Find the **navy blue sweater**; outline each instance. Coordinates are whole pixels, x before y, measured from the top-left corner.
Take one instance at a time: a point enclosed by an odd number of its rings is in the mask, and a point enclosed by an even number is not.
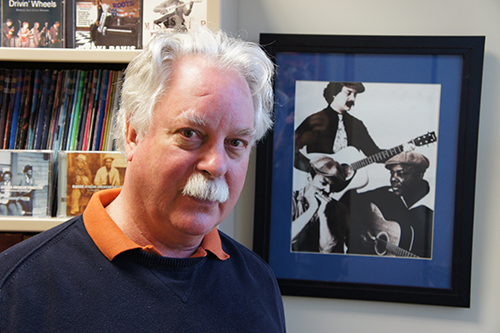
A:
[[[99,251],[84,227],[83,218],[79,216],[0,253],[0,332],[230,332],[285,332],[285,323],[281,298],[275,279],[268,265],[252,252],[219,231],[223,250],[232,257],[222,262],[209,252],[208,257],[183,259],[162,257],[139,250],[131,250],[120,254],[110,261]]]

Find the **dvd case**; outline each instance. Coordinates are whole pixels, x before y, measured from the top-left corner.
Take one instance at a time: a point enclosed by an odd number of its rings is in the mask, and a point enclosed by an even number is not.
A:
[[[148,0],[144,2],[143,14],[142,39],[143,45],[146,45],[153,34],[161,29],[176,29],[180,28],[193,29],[207,24],[207,12],[208,0],[195,0],[191,1],[169,0]]]
[[[73,17],[72,23],[69,29],[72,36],[69,46],[78,49],[110,49],[133,50],[142,48],[142,0],[133,0],[129,1],[117,0],[97,0],[83,1],[73,0],[72,9],[68,15]]]
[[[86,207],[93,193],[99,190],[122,187],[127,164],[127,158],[121,153],[114,151],[59,151],[58,156],[58,202],[57,217],[67,217],[80,215]]]
[[[36,48],[65,48],[65,42],[64,33],[66,28],[65,19],[65,0],[51,0],[23,1],[2,0],[2,47],[9,47]]]
[[[0,150],[0,168],[1,172],[0,181],[0,215],[32,217],[49,217],[51,213],[52,192],[51,181],[53,165],[53,151],[43,150]]]

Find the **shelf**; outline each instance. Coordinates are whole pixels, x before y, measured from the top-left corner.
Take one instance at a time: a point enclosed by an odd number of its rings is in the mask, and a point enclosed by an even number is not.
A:
[[[51,228],[60,224],[70,219],[71,218],[29,218],[9,216],[7,217],[0,217],[0,232],[41,232]]]
[[[0,61],[49,62],[75,62],[98,63],[128,63],[137,55],[142,51],[140,50],[95,50],[57,49],[47,49],[39,48],[35,49],[31,48],[8,48],[0,47]]]

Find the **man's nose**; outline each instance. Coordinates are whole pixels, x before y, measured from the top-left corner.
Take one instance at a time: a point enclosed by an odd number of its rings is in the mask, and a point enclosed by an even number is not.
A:
[[[228,167],[228,156],[224,144],[213,144],[206,148],[202,154],[203,154],[197,166],[200,171],[208,173],[211,177],[215,178],[219,178],[226,174]]]

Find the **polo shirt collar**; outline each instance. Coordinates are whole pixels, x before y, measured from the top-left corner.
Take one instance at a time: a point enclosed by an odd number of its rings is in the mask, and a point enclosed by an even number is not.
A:
[[[106,212],[105,207],[115,199],[121,191],[121,188],[99,191],[94,194],[83,214],[84,223],[87,231],[94,242],[101,252],[111,261],[119,254],[126,251],[134,249],[140,249],[144,251],[158,255],[162,254],[151,245],[140,246],[126,236]],[[204,237],[200,246],[193,254],[191,258],[207,256],[207,251],[213,253],[219,260],[226,260],[230,256],[223,251],[218,230],[215,228]]]

